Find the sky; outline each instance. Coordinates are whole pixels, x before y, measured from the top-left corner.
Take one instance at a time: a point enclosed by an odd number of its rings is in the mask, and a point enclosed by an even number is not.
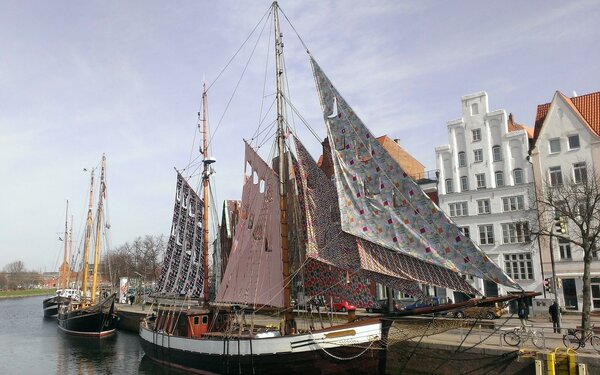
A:
[[[270,7],[270,1],[90,1],[0,0],[0,270],[13,261],[22,260],[29,271],[56,271],[61,260],[66,200],[70,201],[77,248],[86,212],[89,170],[98,167],[103,153],[107,156],[107,199],[111,249],[142,236],[170,233],[177,167],[181,171],[199,157],[197,128],[203,82],[207,83],[211,157],[216,157],[213,209],[220,211],[223,199],[240,199],[243,176],[243,139],[260,145],[266,157],[273,141],[264,133],[251,141],[262,118],[272,117],[274,67],[266,56],[272,29],[260,21]],[[299,41],[304,43],[341,94],[373,133],[400,139],[401,145],[430,171],[436,168],[434,148],[448,143],[447,122],[461,117],[461,96],[485,90],[489,96],[490,110],[503,109],[513,114],[517,122],[533,128],[537,105],[549,102],[557,89],[569,96],[600,91],[600,1],[379,1],[281,0],[280,4],[286,73],[293,103],[300,115],[289,120],[316,159],[325,133],[307,57]]]

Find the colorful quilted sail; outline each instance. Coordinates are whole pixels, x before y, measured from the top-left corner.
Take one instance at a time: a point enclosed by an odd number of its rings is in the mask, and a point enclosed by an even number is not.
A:
[[[471,275],[511,287],[520,289],[519,285],[508,276],[455,225],[429,198],[387,153],[337,91],[315,61],[311,59],[330,141],[341,217],[341,226],[344,231],[370,242],[461,274]]]

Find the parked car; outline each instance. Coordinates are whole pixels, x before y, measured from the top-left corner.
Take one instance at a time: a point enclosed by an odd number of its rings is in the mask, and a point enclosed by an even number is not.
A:
[[[455,310],[449,313],[449,316],[453,316],[460,319],[465,318],[472,318],[487,319],[492,320],[501,317],[505,312],[505,310],[497,304],[487,305],[473,306]]]
[[[404,309],[407,310],[412,310],[418,308],[436,306],[440,304],[440,300],[439,297],[426,297],[428,298],[419,299],[412,303],[405,306]]]
[[[331,308],[332,310],[336,312],[340,311],[344,312],[349,311],[355,311],[357,307],[353,305],[348,302],[349,301],[343,300],[339,300],[337,301],[332,303]]]
[[[385,313],[389,312],[388,307],[388,300],[386,299],[381,299],[377,301],[375,305],[366,308],[366,312],[371,313]],[[401,309],[402,305],[396,300],[394,300],[394,304],[393,311],[397,311]]]

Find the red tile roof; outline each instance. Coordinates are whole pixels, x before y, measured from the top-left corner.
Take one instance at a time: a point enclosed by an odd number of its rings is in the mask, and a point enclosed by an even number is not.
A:
[[[560,95],[565,101],[573,109],[576,114],[580,116],[589,127],[596,135],[600,136],[600,92],[597,92],[570,98],[566,97],[559,90],[556,95]],[[538,105],[535,124],[535,138],[537,138],[550,107],[550,103],[546,103],[544,104]]]
[[[508,121],[507,122],[508,128],[508,132],[512,132],[521,130],[525,130],[527,133],[529,139],[533,138],[533,129],[527,127],[521,124],[519,124],[514,121],[513,114],[509,113]]]

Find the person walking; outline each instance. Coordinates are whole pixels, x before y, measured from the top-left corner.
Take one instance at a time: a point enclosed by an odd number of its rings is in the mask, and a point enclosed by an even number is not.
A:
[[[559,315],[560,313],[559,308],[555,300],[552,305],[551,304],[549,308],[549,312],[553,325],[554,334],[555,333],[560,333],[559,320]]]
[[[529,310],[527,304],[522,300],[518,300],[518,309],[517,307],[518,316],[521,322],[521,326],[524,328],[528,319]]]

